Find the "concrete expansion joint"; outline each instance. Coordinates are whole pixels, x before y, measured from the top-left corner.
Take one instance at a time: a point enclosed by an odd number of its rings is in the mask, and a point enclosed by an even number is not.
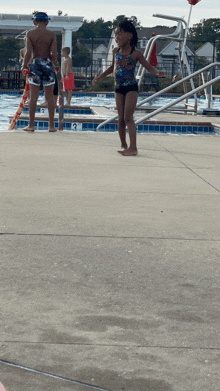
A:
[[[200,175],[191,168],[179,158],[176,155],[175,157],[175,152],[173,152],[169,150],[156,140],[155,140],[160,147],[165,148],[163,149],[176,159],[179,163],[183,164],[185,168],[186,168],[190,171],[196,176],[209,186],[211,187],[219,193],[220,193],[220,189],[216,188],[216,187],[206,180]]]
[[[0,232],[0,236],[29,236],[54,237],[58,237],[63,238],[61,237],[86,238],[92,238],[97,239],[95,238],[106,239],[141,239],[147,240],[180,241],[192,241],[219,242],[220,240],[220,239],[206,238],[208,237],[195,238],[189,237],[187,238],[181,237],[151,236],[125,236],[103,235],[92,235],[70,234],[65,234],[43,233],[24,233]]]
[[[10,341],[6,340],[8,341],[2,341],[2,347],[9,343],[11,344],[40,345],[56,345],[83,346],[104,347],[114,348],[117,347],[123,348],[127,350],[130,349],[130,350],[135,349],[157,349],[174,350],[178,349],[179,350],[189,350],[193,351],[206,350],[211,350],[209,351],[216,350],[220,350],[220,346],[218,347],[195,346],[183,346],[153,345],[134,345],[136,344],[130,345],[123,344],[117,343],[119,344],[95,343],[74,343],[66,342],[68,343],[63,342],[59,343],[59,342],[54,343],[54,342],[29,341]],[[12,364],[12,363],[0,359],[0,363],[5,363]]]

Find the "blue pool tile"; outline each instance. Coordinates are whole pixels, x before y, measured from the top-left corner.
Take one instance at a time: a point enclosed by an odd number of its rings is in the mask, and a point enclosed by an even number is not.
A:
[[[160,132],[163,133],[164,133],[165,129],[165,126],[164,125],[160,125]]]
[[[193,126],[193,132],[197,133],[198,129],[198,127],[197,126]]]
[[[48,127],[48,122],[44,122],[44,127]]]
[[[94,128],[93,127],[93,123],[88,123],[89,130],[90,129]]]
[[[149,125],[149,131],[154,131],[155,130],[155,126],[153,125]]]
[[[143,131],[145,132],[149,132],[149,125],[143,125]]]
[[[166,125],[165,127],[165,131],[168,132],[172,131],[171,130],[171,126]]]
[[[187,127],[186,126],[182,126],[182,133],[187,133]]]
[[[177,129],[176,130],[176,126],[171,126],[170,128],[172,129],[170,129],[172,133],[176,133]]]
[[[204,132],[207,133],[208,133],[210,128],[205,126],[204,128]]]
[[[199,132],[203,132],[204,128],[205,127],[199,126],[198,129]]]

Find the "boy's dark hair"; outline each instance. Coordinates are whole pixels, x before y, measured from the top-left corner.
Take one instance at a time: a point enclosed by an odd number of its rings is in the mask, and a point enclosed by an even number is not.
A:
[[[132,33],[133,35],[132,40],[131,38],[131,43],[130,43],[132,48],[135,48],[137,45],[138,41],[138,37],[136,29],[132,22],[132,21],[127,18],[125,18],[119,23],[118,27],[126,32]]]
[[[47,13],[43,12],[35,12],[34,14],[34,18],[32,19],[36,20],[37,23],[47,23],[45,22],[49,21],[50,18],[48,17]]]
[[[70,52],[70,47],[62,47],[63,52],[64,50],[69,56]]]

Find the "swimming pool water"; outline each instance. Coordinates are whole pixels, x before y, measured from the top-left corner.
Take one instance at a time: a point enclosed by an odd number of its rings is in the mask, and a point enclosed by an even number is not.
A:
[[[115,101],[114,94],[94,94],[94,96],[83,94],[74,94],[71,101],[71,104],[74,105],[87,107],[92,106],[98,106],[115,107]],[[21,99],[21,95],[5,94],[0,94],[0,131],[7,131],[9,124],[8,114],[15,114]],[[176,97],[164,96],[152,100],[151,102],[144,104],[144,106],[161,106],[169,103],[173,101]],[[202,113],[203,109],[207,108],[207,102],[204,96],[198,97],[198,113]],[[220,104],[220,99],[214,99],[213,104],[213,108],[219,110]],[[43,103],[45,97],[41,95],[38,100],[38,104]],[[142,95],[138,97],[138,102],[146,98],[148,95]],[[181,102],[176,106],[183,106],[183,102]],[[191,98],[189,102],[193,104],[193,98]]]

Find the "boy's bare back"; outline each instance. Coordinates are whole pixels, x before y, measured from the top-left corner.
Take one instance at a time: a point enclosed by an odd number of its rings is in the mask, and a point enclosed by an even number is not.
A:
[[[58,57],[57,56],[56,41],[56,37],[54,33],[53,32],[46,29],[46,27],[44,28],[36,28],[32,30],[30,30],[27,34],[27,50],[31,44],[31,46],[33,51],[33,58],[49,58],[49,59]]]

